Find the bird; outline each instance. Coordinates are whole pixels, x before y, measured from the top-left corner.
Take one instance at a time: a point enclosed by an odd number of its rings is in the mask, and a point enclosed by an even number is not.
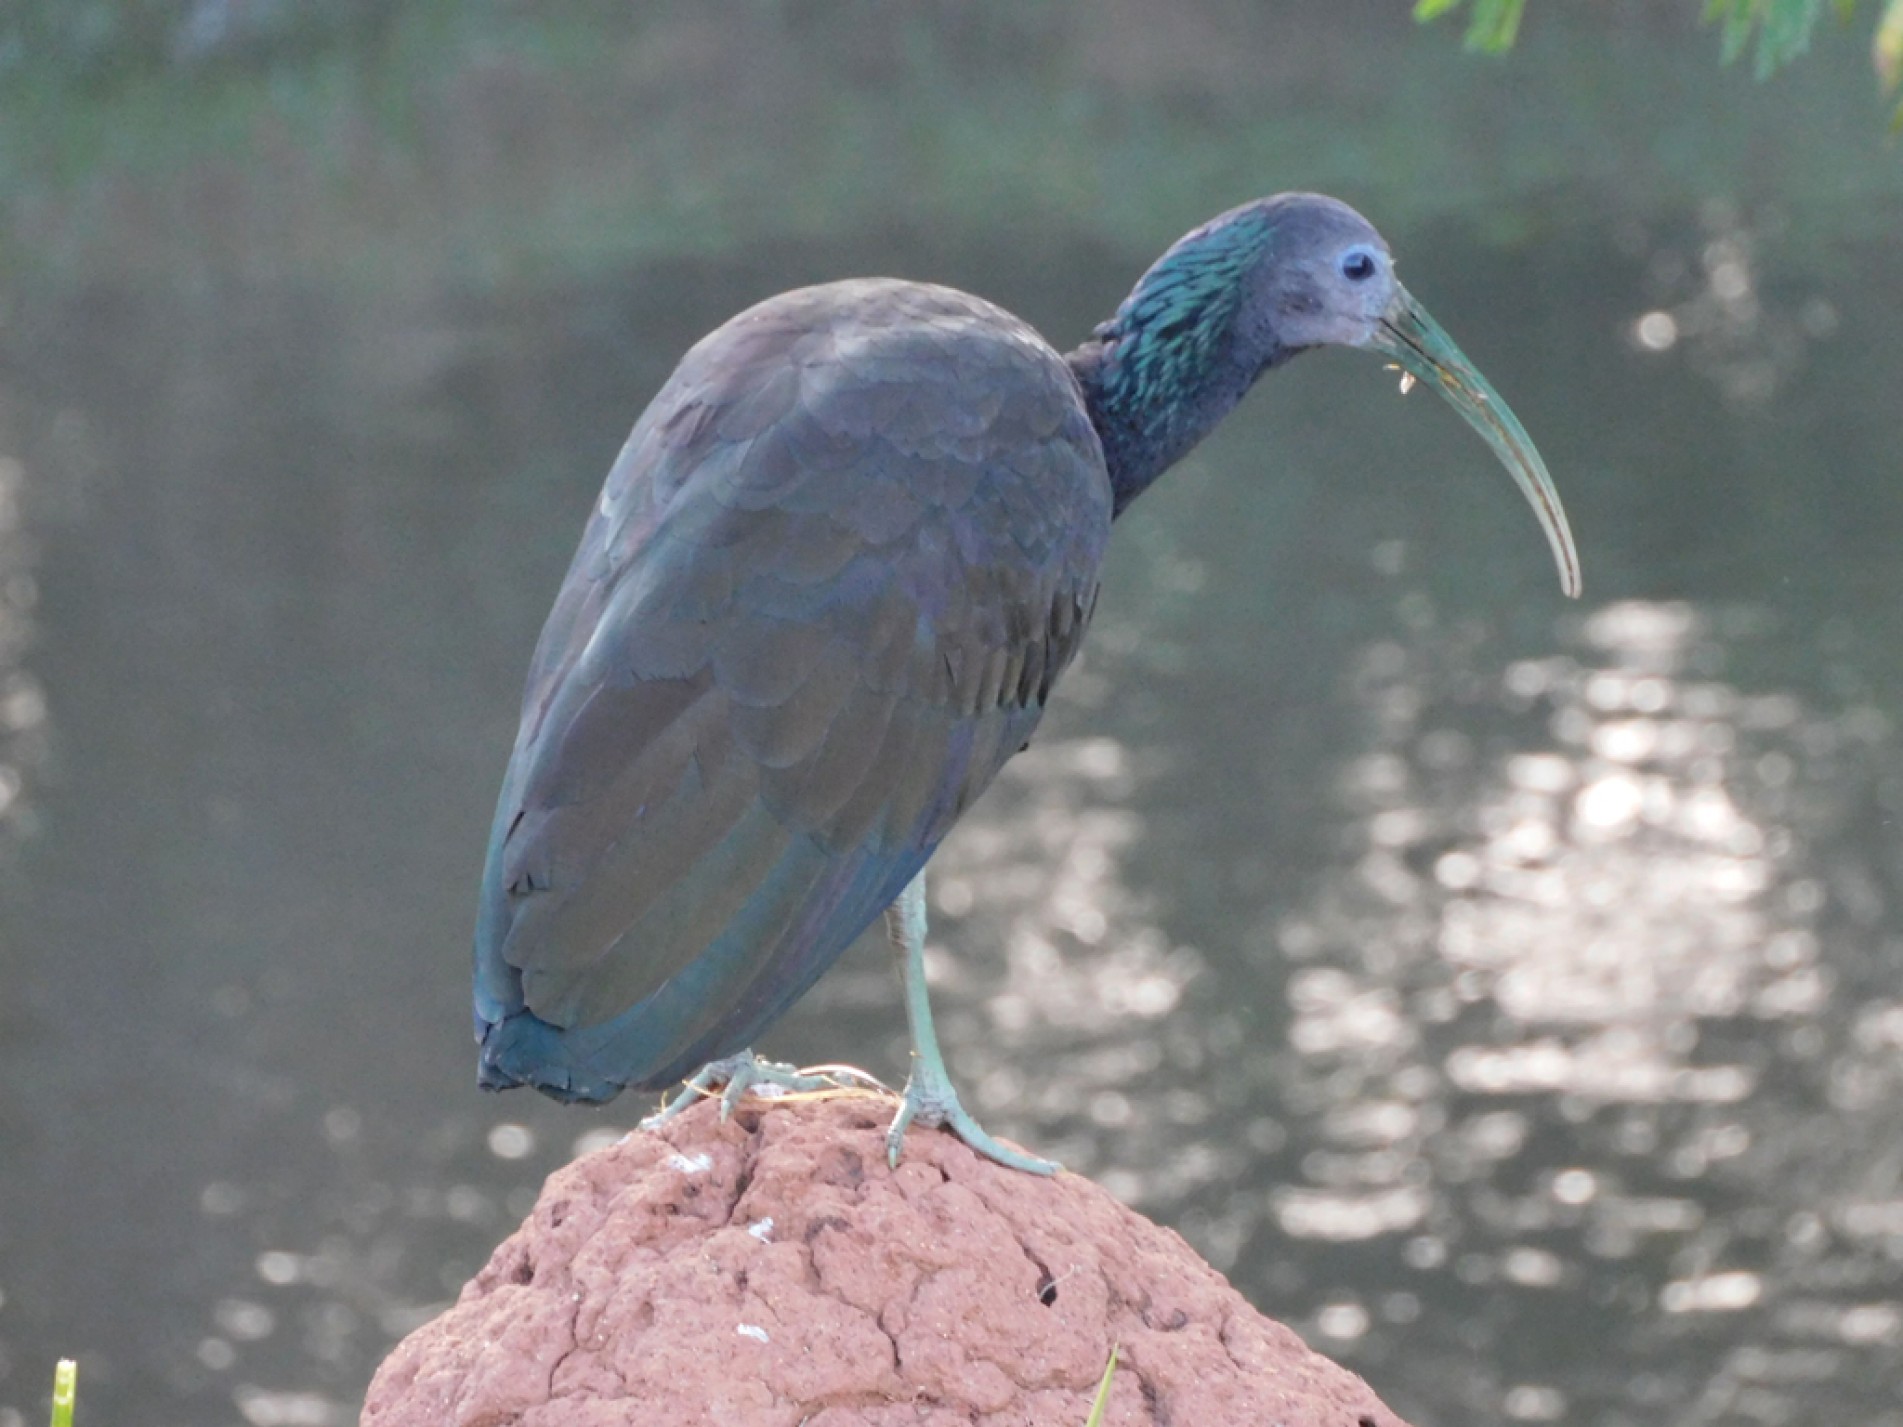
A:
[[[487,849],[473,952],[479,1084],[497,1090],[526,1085],[560,1101],[602,1103],[627,1090],[720,1090],[723,1115],[757,1086],[809,1089],[836,1081],[755,1057],[751,1046],[881,914],[900,959],[914,1055],[885,1144],[896,1168],[908,1125],[943,1127],[1001,1165],[1049,1175],[1057,1165],[990,1137],[958,1100],[933,1030],[923,965],[926,865],[944,837],[1032,735],[1090,626],[1112,524],[1276,367],[1317,346],[1364,348],[1441,393],[1488,442],[1536,513],[1568,596],[1580,593],[1579,557],[1557,492],[1533,443],[1505,403],[1396,277],[1388,243],[1347,203],[1315,193],[1282,193],[1232,207],[1174,242],[1082,344],[1064,355],[1023,321],[980,297],[924,282],[865,277],[794,289],[751,306],[693,345],[644,411],[610,469],[535,649]]]

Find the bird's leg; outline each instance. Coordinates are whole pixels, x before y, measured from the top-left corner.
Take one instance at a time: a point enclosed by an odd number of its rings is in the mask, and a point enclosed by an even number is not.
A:
[[[889,939],[904,959],[904,981],[907,1013],[913,1047],[911,1070],[899,1108],[887,1136],[888,1160],[895,1169],[899,1161],[906,1127],[913,1122],[947,1128],[974,1150],[1004,1166],[1042,1175],[1053,1175],[1060,1167],[1056,1162],[1032,1156],[1004,1145],[985,1132],[961,1104],[944,1065],[933,1028],[923,958],[926,925],[925,872],[919,872],[885,914]]]
[[[841,1081],[829,1075],[803,1073],[790,1065],[761,1060],[749,1049],[708,1063],[685,1083],[679,1095],[640,1122],[641,1128],[656,1131],[698,1100],[713,1093],[715,1086],[724,1087],[720,1094],[720,1120],[728,1120],[744,1096],[757,1085],[771,1085],[786,1091],[803,1092],[836,1088]]]

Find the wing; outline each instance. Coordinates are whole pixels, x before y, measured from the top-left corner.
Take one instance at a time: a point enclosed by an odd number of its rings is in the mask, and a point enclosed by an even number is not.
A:
[[[475,959],[486,1078],[588,1099],[675,1080],[700,1061],[741,1048],[800,994],[899,891],[1032,729],[1087,625],[1111,511],[1100,449],[1063,360],[1022,324],[980,300],[946,290],[881,280],[787,293],[743,314],[695,346],[637,425],[611,473],[538,646],[492,838]]]

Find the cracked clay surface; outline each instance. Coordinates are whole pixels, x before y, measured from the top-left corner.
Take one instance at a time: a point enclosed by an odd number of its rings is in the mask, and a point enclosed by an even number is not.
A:
[[[1106,1427],[1273,1423],[1281,1427],[1405,1427],[1359,1378],[1308,1349],[1292,1331],[1260,1315],[1182,1241],[1073,1174],[1042,1180],[983,1161],[948,1134],[912,1132],[897,1172],[883,1161],[887,1102],[857,1098],[746,1108],[722,1126],[711,1104],[695,1107],[658,1133],[638,1132],[553,1174],[528,1220],[501,1245],[448,1312],[401,1342],[375,1375],[364,1412],[364,1427],[989,1427],[1083,1427],[1112,1344],[1122,1345]]]

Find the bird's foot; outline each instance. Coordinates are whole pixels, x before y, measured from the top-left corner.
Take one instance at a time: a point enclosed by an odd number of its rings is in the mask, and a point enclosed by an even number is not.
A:
[[[900,1105],[887,1134],[888,1163],[896,1169],[901,1156],[905,1131],[910,1124],[945,1128],[978,1153],[1004,1166],[1043,1176],[1055,1175],[1062,1167],[1058,1163],[1009,1147],[988,1134],[963,1106],[946,1076],[922,1059],[916,1059]]]
[[[800,1093],[839,1088],[855,1079],[876,1085],[872,1078],[845,1067],[828,1066],[805,1072],[787,1064],[761,1060],[749,1050],[708,1063],[685,1083],[681,1092],[654,1114],[640,1121],[642,1129],[658,1130],[698,1100],[713,1095],[719,1086],[720,1121],[727,1122],[744,1097],[758,1087],[773,1087],[782,1092]]]

